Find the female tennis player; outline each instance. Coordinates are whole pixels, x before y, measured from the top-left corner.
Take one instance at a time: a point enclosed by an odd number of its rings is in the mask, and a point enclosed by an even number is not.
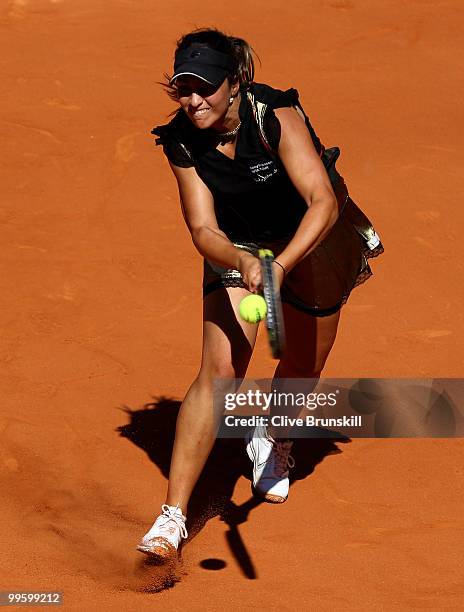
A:
[[[296,89],[282,91],[253,81],[255,67],[249,43],[211,28],[189,33],[178,41],[173,72],[167,91],[180,106],[171,122],[154,129],[177,181],[183,214],[195,247],[204,258],[203,294],[204,298],[202,362],[199,372],[186,395],[178,416],[167,495],[160,514],[137,548],[142,552],[166,559],[176,555],[182,539],[187,537],[186,514],[189,497],[212,448],[217,432],[217,420],[213,410],[213,380],[219,378],[244,378],[257,336],[257,325],[244,322],[238,315],[239,302],[248,294],[260,292],[261,268],[257,254],[258,248],[270,248],[276,255],[274,267],[280,285],[286,334],[286,350],[275,371],[274,378],[319,378],[336,336],[341,309],[353,287],[372,275],[367,259],[382,252],[383,246],[369,221],[349,197],[343,180],[335,169],[333,148],[328,155],[301,107]],[[259,426],[250,435],[245,449],[253,462],[253,491],[271,503],[284,502],[288,495],[291,440],[277,438],[277,432]]]

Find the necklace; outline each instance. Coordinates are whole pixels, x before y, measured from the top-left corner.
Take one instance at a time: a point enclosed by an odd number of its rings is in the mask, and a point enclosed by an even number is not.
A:
[[[219,133],[218,136],[219,137],[222,139],[226,139],[236,135],[241,125],[241,121],[240,120],[238,124],[233,130],[223,133]]]

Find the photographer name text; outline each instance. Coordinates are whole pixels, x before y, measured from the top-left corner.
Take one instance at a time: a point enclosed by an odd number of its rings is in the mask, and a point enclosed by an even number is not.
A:
[[[284,415],[275,415],[271,417],[255,415],[246,417],[240,416],[228,415],[224,417],[224,422],[227,427],[246,427],[267,426],[271,425],[275,427],[362,427],[362,419],[361,415],[337,417],[335,418],[323,418],[312,415],[307,415],[303,418],[298,417],[294,418]]]

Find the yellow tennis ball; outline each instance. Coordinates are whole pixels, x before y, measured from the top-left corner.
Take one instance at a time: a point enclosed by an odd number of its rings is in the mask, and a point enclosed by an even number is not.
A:
[[[247,322],[252,323],[257,323],[263,319],[266,315],[267,308],[266,307],[266,302],[262,296],[253,294],[254,295],[249,295],[242,299],[239,305],[239,312],[242,319]]]

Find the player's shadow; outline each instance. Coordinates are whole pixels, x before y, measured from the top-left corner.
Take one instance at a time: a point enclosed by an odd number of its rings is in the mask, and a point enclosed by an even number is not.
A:
[[[189,540],[193,538],[204,526],[208,520],[218,516],[230,527],[226,535],[230,549],[245,576],[251,579],[258,577],[255,568],[238,531],[238,525],[246,521],[251,510],[263,502],[253,496],[246,502],[238,506],[231,501],[236,483],[242,475],[251,481],[251,464],[245,452],[245,444],[243,439],[218,439],[215,444],[190,500],[188,508],[188,524]],[[131,440],[135,445],[144,450],[166,479],[168,478],[177,417],[181,402],[167,397],[159,397],[139,410],[124,408],[130,422],[117,428],[121,436]],[[307,477],[326,456],[341,452],[336,443],[348,442],[350,438],[323,438],[299,439],[295,441],[292,451],[296,464],[291,473],[291,483]]]

